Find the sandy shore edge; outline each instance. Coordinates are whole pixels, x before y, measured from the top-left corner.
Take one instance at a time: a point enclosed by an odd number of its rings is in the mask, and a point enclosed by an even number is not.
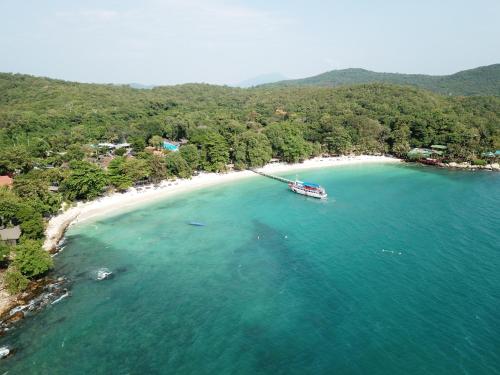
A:
[[[178,179],[174,181],[163,181],[157,186],[150,185],[142,188],[132,188],[124,193],[116,193],[85,203],[81,202],[58,215],[50,219],[45,232],[46,238],[43,246],[45,250],[53,250],[63,235],[68,226],[101,216],[115,213],[159,199],[168,197],[177,193],[186,192],[197,189],[251,177],[258,177],[255,173],[248,171],[235,171],[226,173],[202,173],[189,179]],[[401,159],[385,156],[376,156],[363,155],[359,156],[321,157],[310,159],[298,164],[274,163],[258,169],[267,173],[277,173],[307,169],[373,163],[400,163]]]

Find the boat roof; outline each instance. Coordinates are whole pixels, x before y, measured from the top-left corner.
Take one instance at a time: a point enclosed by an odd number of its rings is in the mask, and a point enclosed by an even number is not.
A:
[[[321,186],[318,184],[307,182],[303,182],[303,185],[306,186],[318,188]]]

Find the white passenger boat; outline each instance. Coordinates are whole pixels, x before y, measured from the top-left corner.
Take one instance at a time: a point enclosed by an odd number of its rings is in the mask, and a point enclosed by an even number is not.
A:
[[[317,184],[295,180],[288,184],[289,188],[295,193],[316,198],[321,199],[327,199],[327,194],[324,188]]]

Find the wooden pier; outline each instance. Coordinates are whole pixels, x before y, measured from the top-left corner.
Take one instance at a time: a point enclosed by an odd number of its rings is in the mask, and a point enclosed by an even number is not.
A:
[[[288,183],[286,184],[295,182],[294,181],[278,176],[273,175],[258,171],[254,169],[250,169],[251,171],[255,173],[263,176],[266,177],[277,180],[281,182]]]

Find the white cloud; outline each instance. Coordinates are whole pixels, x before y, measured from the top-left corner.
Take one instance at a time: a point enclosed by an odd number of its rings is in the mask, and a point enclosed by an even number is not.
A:
[[[65,55],[73,55],[75,60],[96,61],[88,66],[116,66],[112,73],[117,75],[128,66],[128,70],[145,78],[138,77],[133,79],[150,82],[154,80],[153,75],[171,77],[173,72],[178,72],[173,80],[180,81],[208,80],[219,83],[236,81],[266,70],[274,55],[282,55],[286,50],[286,43],[295,32],[294,20],[281,13],[272,12],[266,8],[230,3],[226,0],[145,0],[141,2],[124,2],[114,7],[100,7],[99,2],[83,3],[75,7],[58,9],[56,22],[48,25],[53,41],[72,41],[65,49]],[[168,78],[155,80],[164,83]]]
[[[276,37],[275,33],[288,30],[294,21],[282,15],[248,6],[228,4],[218,0],[201,1],[197,0],[146,0],[140,3],[132,3],[132,7],[116,9],[82,8],[70,11],[58,11],[56,14],[60,21],[71,25],[74,30],[86,33],[103,29],[110,30],[119,29],[121,33],[137,38],[150,38],[157,40],[165,41],[172,37],[183,38],[191,37],[190,44],[202,40],[211,42],[219,45],[228,42],[232,43],[237,39],[241,44],[251,41],[267,39],[271,40]]]

